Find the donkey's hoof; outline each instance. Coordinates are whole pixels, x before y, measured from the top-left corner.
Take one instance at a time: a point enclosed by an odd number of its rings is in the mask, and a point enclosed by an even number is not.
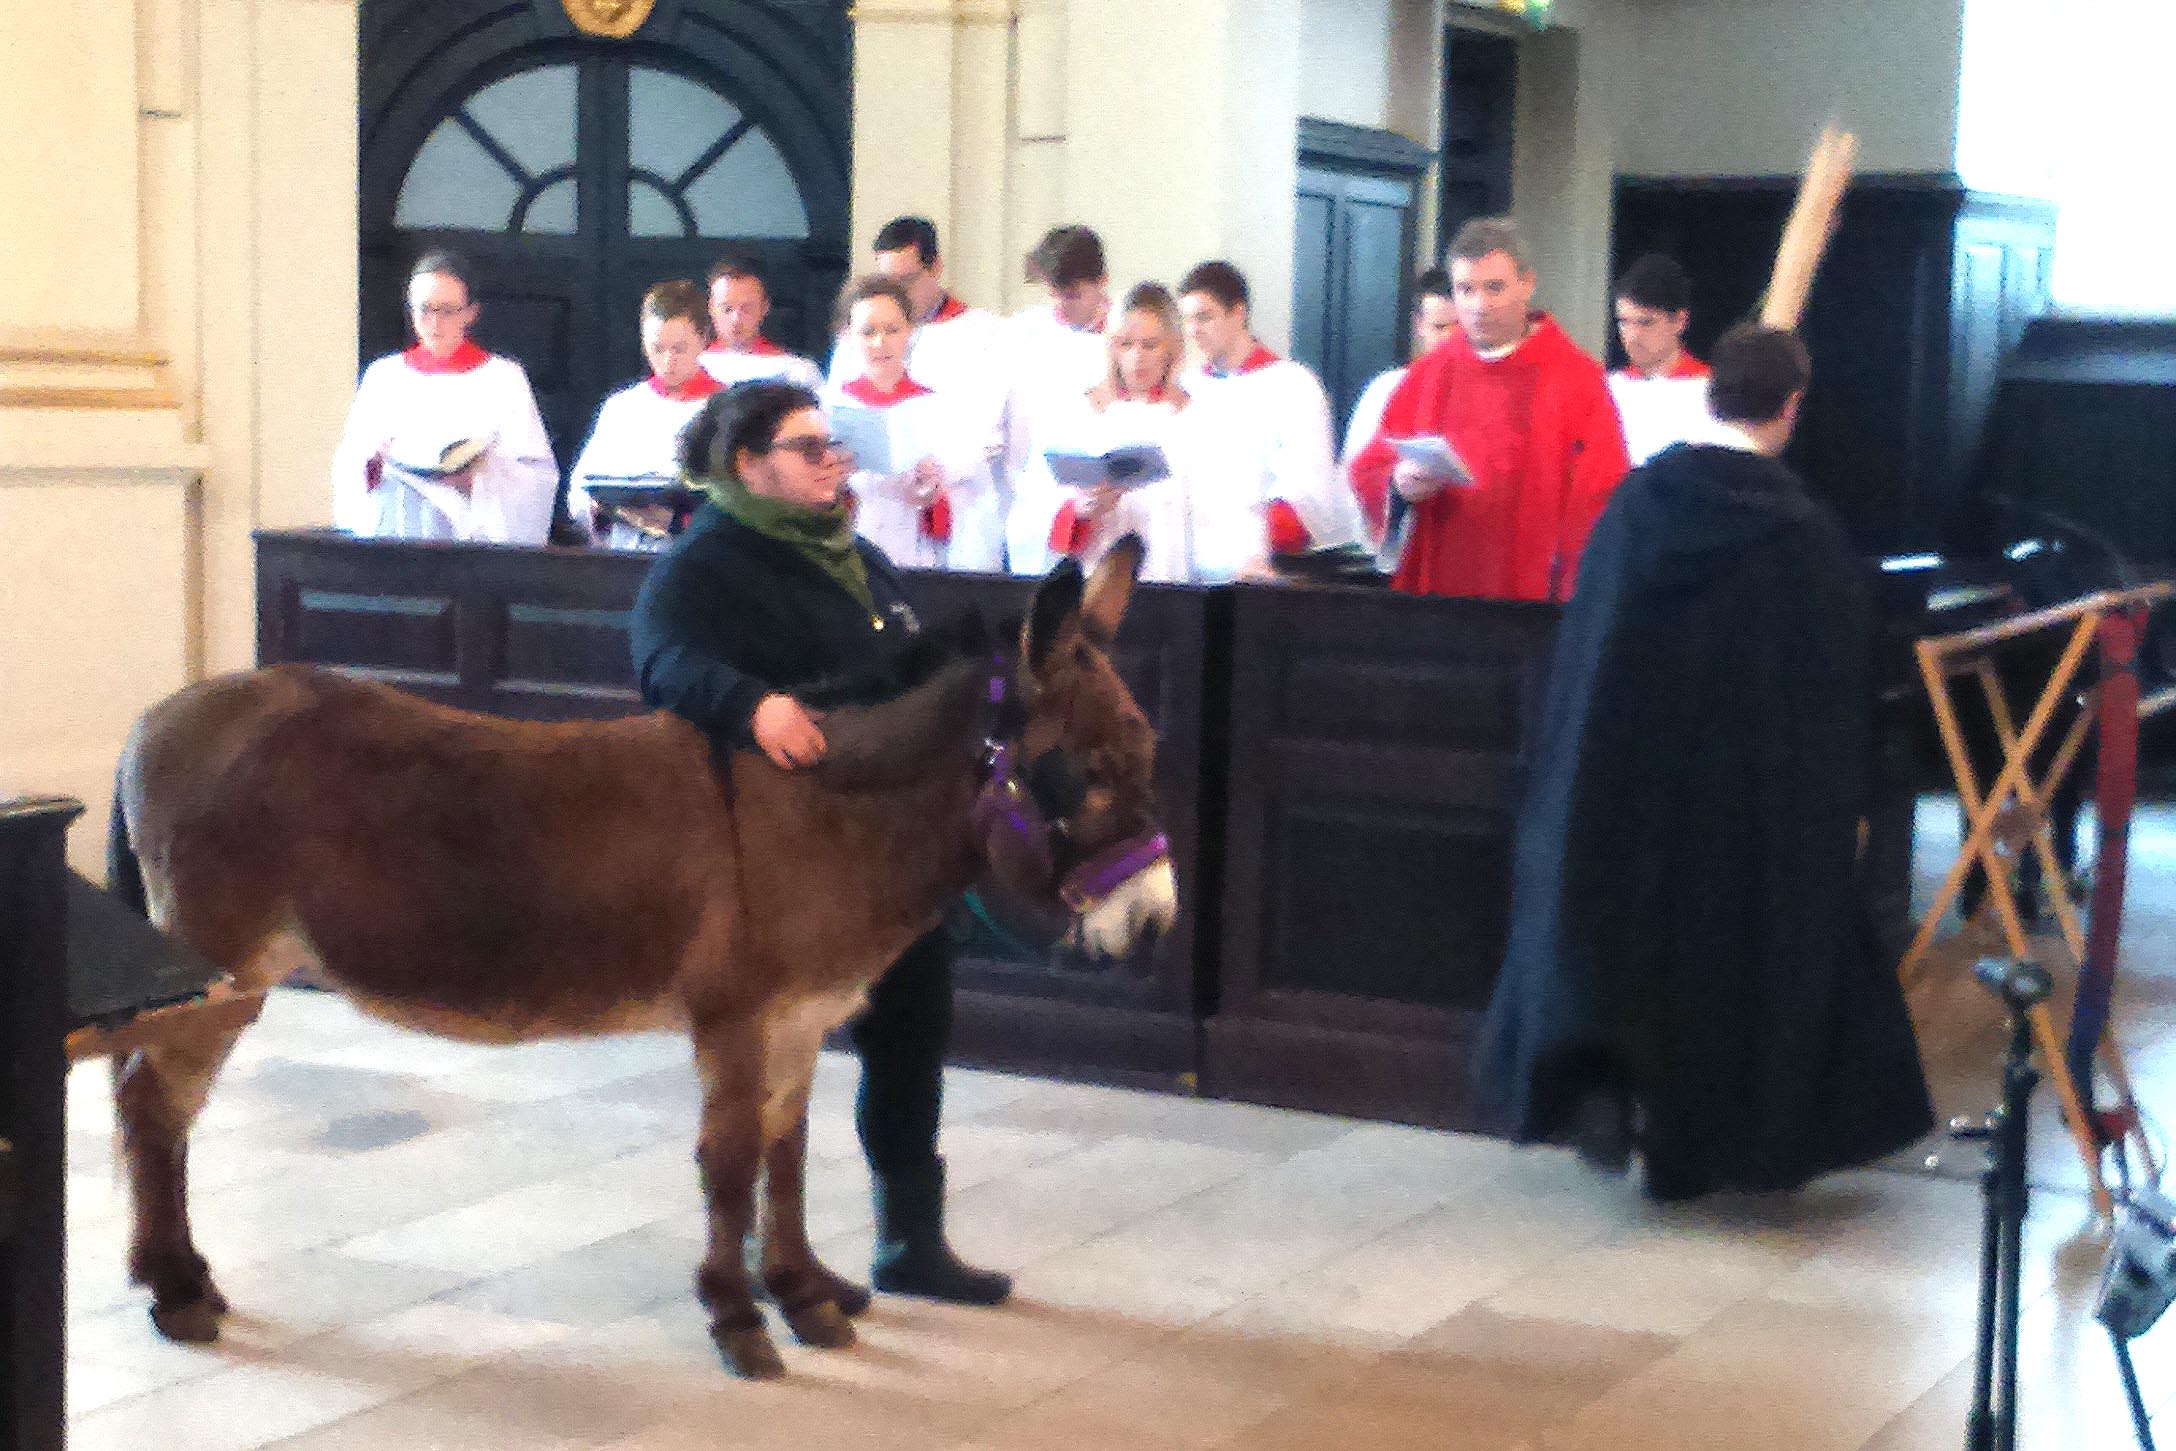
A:
[[[157,1330],[165,1339],[183,1343],[202,1344],[214,1342],[219,1337],[221,1316],[226,1309],[225,1302],[214,1292],[212,1296],[197,1299],[181,1304],[152,1304],[149,1317]]]
[[[785,1365],[766,1330],[759,1326],[745,1329],[712,1328],[712,1337],[728,1369],[737,1376],[753,1380],[775,1379],[785,1375]]]
[[[852,1345],[856,1338],[854,1327],[842,1307],[827,1299],[796,1309],[783,1310],[784,1319],[797,1340],[804,1345],[817,1348],[836,1349]]]
[[[874,1301],[871,1289],[819,1265],[818,1272],[821,1283],[829,1298],[845,1316],[850,1318],[859,1316],[868,1310]]]

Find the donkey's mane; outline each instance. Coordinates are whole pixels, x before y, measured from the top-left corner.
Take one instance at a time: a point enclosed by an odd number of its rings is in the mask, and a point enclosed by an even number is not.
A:
[[[880,704],[834,709],[819,724],[828,744],[824,759],[813,775],[834,789],[865,790],[899,787],[925,778],[944,755],[978,746],[991,662],[986,655],[954,654],[918,685],[895,699]]]

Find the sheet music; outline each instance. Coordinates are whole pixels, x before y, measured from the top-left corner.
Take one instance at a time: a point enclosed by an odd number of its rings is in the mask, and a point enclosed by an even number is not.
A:
[[[1453,444],[1442,436],[1420,436],[1409,438],[1393,438],[1389,441],[1401,460],[1412,462],[1426,471],[1430,477],[1448,479],[1460,486],[1473,484],[1472,472]]]
[[[890,475],[901,471],[902,465],[895,461],[891,422],[889,410],[870,408],[844,402],[830,410],[830,421],[834,432],[853,456],[854,470]]]
[[[1045,452],[1044,459],[1054,478],[1060,483],[1083,489],[1106,485],[1124,489],[1139,487],[1171,477],[1168,459],[1160,446],[1149,443],[1117,447],[1099,455],[1054,450]]]

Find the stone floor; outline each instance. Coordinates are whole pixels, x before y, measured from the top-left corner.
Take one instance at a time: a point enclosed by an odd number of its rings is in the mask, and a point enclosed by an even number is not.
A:
[[[1821,1448],[1901,1451],[1958,1446],[1969,1392],[1979,1224],[1972,1154],[1928,1174],[1913,1155],[1782,1198],[1659,1208],[1560,1153],[1392,1126],[967,1071],[952,1076],[947,1131],[957,1240],[971,1256],[1018,1272],[1019,1298],[992,1312],[880,1299],[848,1352],[786,1351],[790,1377],[767,1385],[731,1382],[717,1364],[688,1284],[702,1229],[690,1152],[696,1104],[685,1047],[667,1036],[501,1050],[449,1044],[373,1025],[328,996],[284,992],[242,1046],[195,1140],[194,1187],[198,1235],[237,1311],[217,1347],[179,1348],[156,1339],[120,1268],[125,1216],[112,1177],[106,1075],[86,1066],[71,1079],[71,1445],[78,1451],[681,1448],[1295,1448],[1527,1448]],[[2040,1125],[2025,1318],[2023,1446],[2069,1451],[2131,1444],[2108,1349],[2088,1313],[2100,1248],[2074,1159],[2050,1119]],[[2157,965],[2175,933],[2176,814],[2155,813],[2137,834],[2124,1034],[2149,1111],[2176,1082],[2176,971]],[[811,1167],[811,1227],[834,1264],[859,1270],[868,1255],[868,1194],[849,1126],[852,1063],[827,1057],[820,1074]],[[1952,958],[1914,998],[1943,1110],[1981,1110],[1992,1094],[1999,1027]],[[2176,1332],[2162,1327],[2137,1343],[2146,1394],[2157,1408],[2176,1400]],[[1930,811],[1928,859],[1940,856],[1944,812]]]

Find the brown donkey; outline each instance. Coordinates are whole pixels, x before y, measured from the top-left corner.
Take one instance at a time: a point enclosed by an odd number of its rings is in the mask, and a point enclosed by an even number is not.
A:
[[[368,1013],[411,1028],[494,1043],[682,1024],[691,1034],[704,1095],[697,1157],[708,1209],[708,1246],[696,1282],[724,1360],[744,1376],[781,1374],[744,1254],[764,1182],[761,1278],[798,1340],[816,1346],[850,1344],[844,1283],[818,1263],[805,1236],[803,1189],[807,1102],[821,1038],[855,1012],[870,984],[988,868],[1011,892],[1065,901],[1089,949],[1113,955],[1169,924],[1176,907],[1170,864],[1152,817],[1152,731],[1105,656],[1133,586],[1139,550],[1120,548],[1087,581],[1067,562],[1042,583],[1018,641],[949,644],[918,687],[888,704],[829,716],[827,761],[809,772],[783,773],[753,751],[714,757],[705,736],[668,713],[600,723],[538,724],[471,715],[314,667],[283,666],[202,682],[155,706],[136,726],[118,767],[115,884],[139,878],[152,920],[220,965],[242,992],[262,992],[303,959]],[[185,1187],[188,1132],[242,1027],[205,1013],[115,1063],[117,1118],[134,1203],[131,1276],[151,1290],[153,1323],[170,1339],[212,1340],[227,1307],[191,1237]]]

